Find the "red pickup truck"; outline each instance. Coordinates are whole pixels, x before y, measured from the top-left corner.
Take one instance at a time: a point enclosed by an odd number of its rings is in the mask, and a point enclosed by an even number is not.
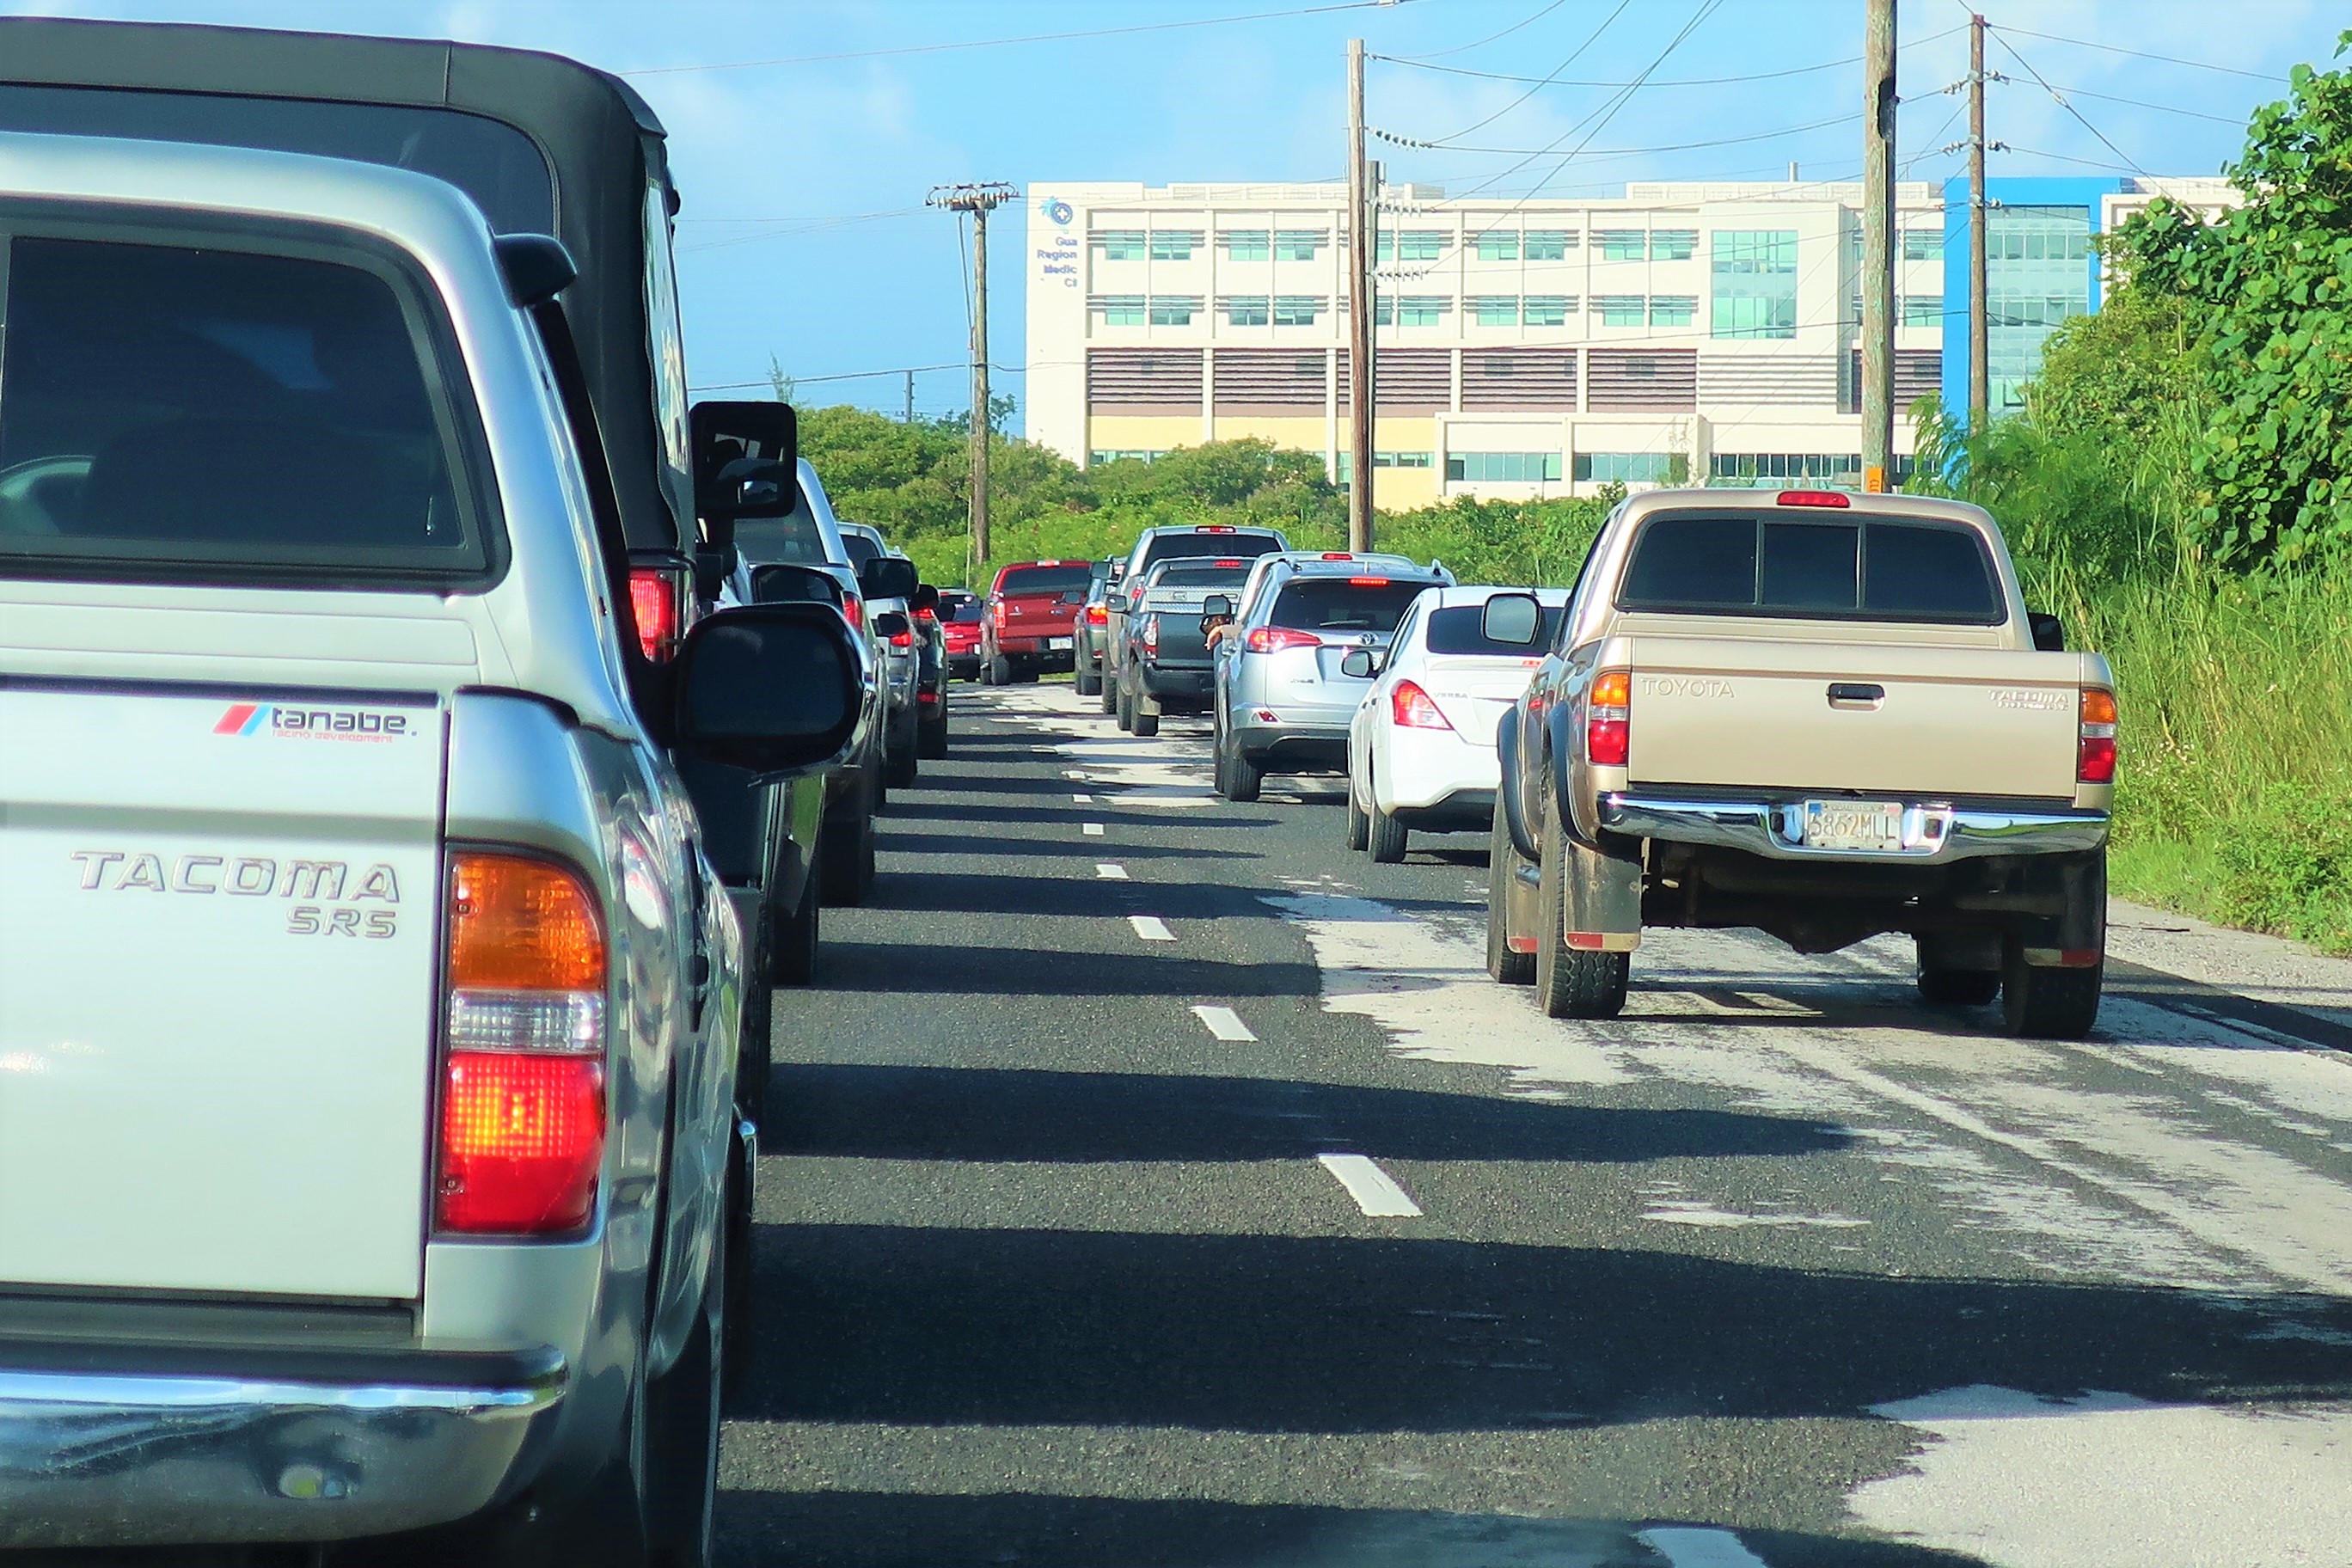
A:
[[[1072,668],[1074,624],[1090,586],[1092,562],[1076,560],[1018,563],[1001,567],[987,595],[981,634],[981,677],[983,683],[998,685],[1034,680],[1045,668]]]

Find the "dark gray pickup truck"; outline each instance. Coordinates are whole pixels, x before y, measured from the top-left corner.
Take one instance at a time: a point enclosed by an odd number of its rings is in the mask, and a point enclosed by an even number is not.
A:
[[[1150,569],[1129,595],[1124,628],[1128,640],[1118,662],[1117,711],[1120,727],[1145,738],[1156,734],[1162,713],[1206,713],[1213,704],[1213,661],[1202,623],[1205,600],[1211,594],[1238,592],[1253,563],[1246,558],[1179,558],[1165,561]]]

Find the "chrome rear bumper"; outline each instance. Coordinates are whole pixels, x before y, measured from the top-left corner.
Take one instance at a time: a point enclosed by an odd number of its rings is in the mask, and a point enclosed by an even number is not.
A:
[[[335,1352],[292,1358],[282,1371],[205,1371],[185,1353],[156,1355],[157,1370],[124,1370],[113,1347],[92,1342],[16,1356],[0,1343],[0,1547],[320,1542],[398,1532],[467,1518],[502,1496],[536,1426],[562,1401],[566,1379],[562,1356],[545,1347],[526,1352],[409,1351]],[[115,1363],[105,1370],[72,1370],[74,1360]]]
[[[1909,804],[1903,814],[1903,848],[1895,852],[1815,848],[1800,842],[1800,805],[1792,802],[1680,799],[1633,792],[1617,792],[1600,797],[1600,826],[1622,836],[1728,847],[1775,859],[1857,861],[1881,863],[1943,863],[1970,858],[2085,852],[2102,847],[2108,838],[2109,818],[2104,812],[2044,812]]]

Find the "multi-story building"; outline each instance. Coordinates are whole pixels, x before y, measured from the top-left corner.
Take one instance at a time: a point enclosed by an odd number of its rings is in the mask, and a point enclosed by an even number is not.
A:
[[[1429,185],[1385,186],[1377,240],[1374,485],[1381,506],[1407,508],[1460,493],[1507,498],[1587,493],[1603,482],[1852,480],[1859,474],[1860,186],[1854,184],[1633,184],[1609,199],[1451,199]],[[1026,426],[1030,437],[1083,463],[1245,436],[1315,453],[1346,483],[1349,384],[1344,186],[1055,184],[1031,187]],[[1993,181],[1991,355],[1997,408],[2038,365],[2041,342],[2063,315],[2095,307],[2097,278],[2088,237],[2152,194],[2146,181]],[[1931,392],[1964,407],[1967,205],[1926,183],[1897,185],[1895,396],[1899,412]],[[2210,206],[2217,182],[2163,182],[2173,194]],[[1897,454],[1911,450],[1910,420],[1897,416]]]

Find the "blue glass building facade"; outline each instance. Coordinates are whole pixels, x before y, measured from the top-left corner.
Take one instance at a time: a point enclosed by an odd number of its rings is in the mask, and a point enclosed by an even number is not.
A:
[[[2121,178],[1988,178],[1988,369],[1990,413],[1995,419],[2022,409],[2021,386],[2040,370],[2042,343],[2065,318],[2097,310],[2100,300],[2099,263],[2091,245],[2099,225],[2103,198],[2128,189]],[[1945,184],[1944,310],[1941,395],[1946,409],[1965,416],[1969,378],[1969,310],[1970,303],[1969,189],[1964,178]]]

